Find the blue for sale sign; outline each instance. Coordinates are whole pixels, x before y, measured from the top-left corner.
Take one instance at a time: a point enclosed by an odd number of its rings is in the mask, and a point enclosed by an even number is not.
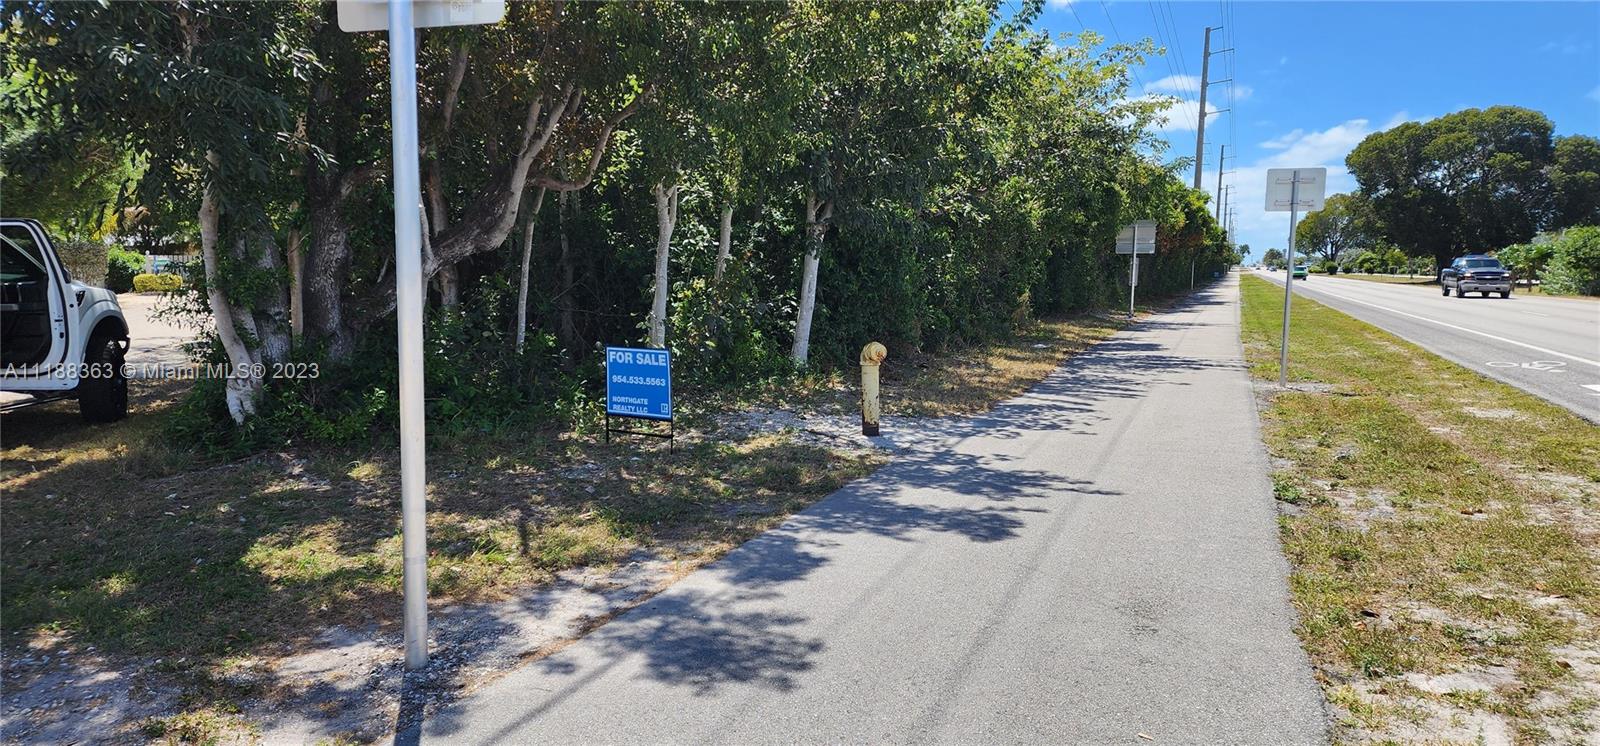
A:
[[[663,349],[647,349],[608,347],[606,351],[606,412],[610,415],[668,421],[672,420],[670,352]]]

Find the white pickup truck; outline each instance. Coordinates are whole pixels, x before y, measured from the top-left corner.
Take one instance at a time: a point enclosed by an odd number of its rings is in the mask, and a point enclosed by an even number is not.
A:
[[[114,292],[73,281],[41,225],[35,220],[0,218],[0,391],[27,394],[29,398],[5,401],[0,411],[65,399],[77,399],[82,417],[89,422],[110,422],[122,419],[128,411],[128,387],[123,361],[129,344],[128,327]]]

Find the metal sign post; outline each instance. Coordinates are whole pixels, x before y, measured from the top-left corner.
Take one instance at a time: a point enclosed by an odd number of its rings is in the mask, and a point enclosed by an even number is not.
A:
[[[1130,285],[1129,318],[1134,316],[1135,293],[1138,280],[1138,254],[1154,254],[1156,245],[1157,225],[1155,220],[1141,220],[1124,227],[1120,230],[1116,240],[1116,253],[1130,255],[1130,264],[1129,281]]]
[[[387,30],[391,89],[391,118],[399,384],[403,574],[403,628],[406,668],[417,669],[428,664],[427,620],[425,428],[423,346],[423,282],[421,264],[421,196],[418,155],[415,29],[419,26],[461,25],[498,22],[504,15],[504,0],[446,2],[419,0],[338,0],[337,9],[340,28],[348,32]]]
[[[1289,343],[1289,331],[1293,276],[1297,266],[1295,246],[1295,230],[1299,212],[1302,208],[1308,213],[1322,208],[1326,181],[1326,168],[1307,168],[1303,169],[1269,169],[1267,178],[1266,211],[1290,211],[1290,223],[1284,305],[1280,345],[1279,387],[1286,387]]]

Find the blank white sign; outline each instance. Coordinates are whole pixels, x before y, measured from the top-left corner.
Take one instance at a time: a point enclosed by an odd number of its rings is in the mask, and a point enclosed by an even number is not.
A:
[[[430,27],[493,24],[503,20],[506,8],[505,0],[410,0],[413,4],[413,25],[418,28]],[[386,31],[388,27],[388,0],[337,0],[337,15],[340,28],[346,32]]]
[[[1309,212],[1323,209],[1326,180],[1326,167],[1309,168],[1277,168],[1268,170],[1265,203],[1266,211],[1292,211]]]
[[[1141,220],[1124,227],[1120,230],[1116,240],[1116,254],[1151,254],[1155,252],[1157,229],[1156,220]],[[1137,234],[1137,242],[1134,241]]]

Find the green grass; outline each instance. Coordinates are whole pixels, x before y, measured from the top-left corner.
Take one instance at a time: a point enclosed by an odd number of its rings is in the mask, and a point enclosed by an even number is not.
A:
[[[1336,277],[1391,284],[1437,285],[1436,277],[1426,275],[1408,276],[1380,275],[1355,273],[1351,274],[1341,274]]]
[[[1302,620],[1299,631],[1352,740],[1393,738],[1398,724],[1434,724],[1443,713],[1475,711],[1501,717],[1526,740],[1542,741],[1566,732],[1563,723],[1593,721],[1597,712],[1572,672],[1552,651],[1574,645],[1600,651],[1600,573],[1596,547],[1600,525],[1600,429],[1555,405],[1480,376],[1325,306],[1296,297],[1291,334],[1290,381],[1318,386],[1274,394],[1262,413],[1266,445],[1285,465],[1275,476],[1276,494],[1292,507],[1280,530],[1292,566],[1291,591]],[[1248,276],[1244,281],[1243,336],[1252,373],[1264,381],[1276,380],[1282,303],[1278,287]],[[1436,695],[1403,684],[1402,675],[1481,671],[1491,665],[1511,668],[1517,684],[1479,693]],[[1487,401],[1510,413],[1507,419],[1484,419],[1468,409]]]
[[[7,557],[1,572],[6,629],[12,636],[63,632],[110,650],[219,659],[271,642],[294,641],[324,625],[390,618],[401,572],[395,461],[390,454],[348,451],[265,454],[236,462],[147,473],[149,462],[168,460],[153,416],[135,416],[117,426],[68,430],[37,444],[14,444],[25,426],[8,421],[3,513]],[[518,443],[462,442],[435,449],[430,460],[429,593],[440,603],[495,599],[570,567],[613,563],[636,548],[671,542],[710,551],[729,547],[765,527],[774,518],[826,494],[871,469],[873,460],[795,443],[783,435],[642,449],[635,443],[600,444],[538,433]]]

